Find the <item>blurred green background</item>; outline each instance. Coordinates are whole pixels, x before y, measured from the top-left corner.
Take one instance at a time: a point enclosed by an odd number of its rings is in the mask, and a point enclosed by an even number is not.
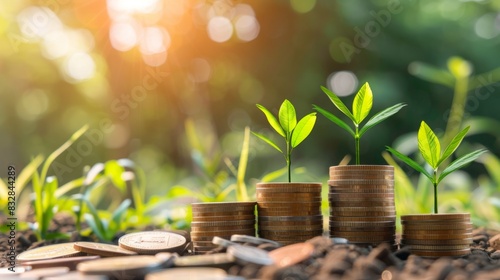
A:
[[[346,104],[351,104],[352,96],[364,82],[369,82],[374,93],[374,113],[399,102],[409,104],[402,111],[364,136],[361,145],[361,162],[367,164],[386,164],[382,154],[387,144],[410,154],[415,151],[415,137],[402,137],[417,130],[421,120],[425,120],[437,133],[445,131],[453,98],[465,88],[464,115],[457,125],[467,122],[475,123],[467,140],[470,146],[483,146],[490,150],[494,162],[500,151],[499,133],[500,75],[500,1],[411,0],[405,1],[360,0],[342,1],[298,0],[139,0],[31,0],[3,1],[0,10],[0,116],[0,166],[15,165],[21,170],[37,154],[48,155],[84,124],[90,124],[89,131],[56,160],[49,172],[63,183],[82,175],[84,166],[113,159],[129,158],[146,171],[148,195],[163,195],[177,184],[196,190],[216,181],[217,170],[227,170],[226,176],[231,177],[226,158],[237,167],[243,140],[245,127],[273,136],[265,118],[254,104],[260,103],[276,113],[283,99],[289,99],[296,107],[298,116],[312,112],[312,103],[337,112],[320,88],[323,84],[341,95]],[[320,117],[311,135],[293,154],[295,167],[304,167],[294,180],[326,182],[329,166],[338,164],[344,156],[354,154],[354,146],[349,135],[324,118]],[[250,140],[246,180],[250,195],[254,183],[266,174],[286,166],[283,158],[264,143],[252,136]],[[483,183],[488,186],[487,198],[498,197],[499,181],[480,182],[481,176],[495,177],[484,164],[475,163],[465,169],[472,179],[458,179],[457,184],[467,183],[466,190],[470,193]],[[187,127],[199,137],[197,144],[188,138]],[[445,188],[455,188],[452,177]],[[462,69],[463,75],[454,75],[453,70]],[[455,66],[449,63],[451,57],[457,57]]]

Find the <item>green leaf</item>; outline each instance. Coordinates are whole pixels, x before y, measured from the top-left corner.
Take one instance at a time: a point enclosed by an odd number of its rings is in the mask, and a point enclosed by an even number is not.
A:
[[[438,161],[440,157],[440,145],[439,141],[437,137],[430,127],[423,121],[422,121],[419,129],[417,139],[418,137],[418,146],[421,153],[423,157],[430,166],[435,170],[438,166]]]
[[[279,110],[279,121],[281,125],[287,136],[286,139],[290,139],[291,134],[297,123],[296,114],[295,109],[291,102],[286,99],[285,99],[281,106]]]
[[[116,160],[111,160],[107,162],[106,161],[104,171],[106,176],[107,176],[111,179],[113,183],[121,192],[125,192],[126,190],[126,183],[124,179],[123,181],[122,175],[125,170],[122,166],[120,166]]]
[[[405,163],[417,171],[421,173],[427,177],[433,182],[433,178],[431,174],[429,174],[426,170],[413,160],[405,155],[392,148],[388,146],[386,146],[387,151],[388,151]]]
[[[118,225],[121,223],[122,216],[131,204],[131,200],[129,199],[125,199],[115,210],[112,215],[111,220]]]
[[[307,115],[302,118],[298,123],[294,130],[293,130],[291,142],[292,148],[294,148],[298,146],[311,132],[315,124],[316,120],[316,114],[315,112]]]
[[[284,167],[283,168],[276,170],[266,174],[266,175],[262,177],[261,182],[269,182],[273,181],[287,173],[287,169],[288,168]]]
[[[406,106],[406,104],[400,103],[385,109],[382,111],[376,114],[371,118],[368,121],[362,128],[360,131],[360,137],[369,129],[383,121],[393,115],[400,111],[402,108]]]
[[[352,107],[352,111],[355,121],[358,125],[364,120],[371,110],[373,105],[373,95],[370,87],[367,81],[360,89],[356,95],[353,102]]]
[[[283,137],[286,137],[283,129],[275,117],[268,109],[263,106],[259,104],[255,105],[264,113],[269,123],[275,130],[275,131]]]
[[[461,168],[475,160],[481,155],[488,151],[485,149],[482,149],[475,151],[465,155],[459,158],[454,161],[446,168],[443,171],[440,175],[438,181],[438,183],[451,173]]]
[[[327,88],[323,86],[321,86],[321,88],[327,95],[335,106],[345,115],[355,123],[356,123],[356,121],[353,115],[345,105],[336,94],[332,92]]]
[[[245,176],[247,168],[249,152],[250,136],[250,128],[247,126],[244,131],[244,136],[242,146],[238,167],[236,179],[236,196],[238,201],[248,201],[247,188],[245,182]]]
[[[466,135],[469,129],[470,129],[470,125],[461,131],[454,137],[446,148],[438,162],[437,165],[438,166],[450,156],[453,154],[453,153],[458,147]]]
[[[261,134],[254,132],[252,132],[253,134],[261,139],[267,143],[280,152],[283,153],[281,149],[271,140],[265,136]]]
[[[322,108],[316,105],[313,105],[313,108],[324,116],[331,121],[339,126],[345,130],[354,137],[355,135],[355,133],[345,122],[338,118],[336,116]]]

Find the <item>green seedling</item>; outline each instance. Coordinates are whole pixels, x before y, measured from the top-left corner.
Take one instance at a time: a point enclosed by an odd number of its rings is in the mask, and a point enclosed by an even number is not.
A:
[[[259,104],[256,105],[265,115],[269,123],[274,130],[285,139],[286,145],[286,152],[283,152],[281,148],[269,138],[261,134],[253,132],[253,134],[261,139],[283,154],[287,163],[288,177],[288,181],[291,182],[291,151],[295,148],[311,133],[316,121],[316,113],[314,112],[304,116],[298,123],[297,121],[296,112],[294,107],[291,102],[285,99],[279,110],[279,117],[278,119],[267,109],[263,106]]]
[[[437,188],[439,183],[448,175],[475,160],[482,154],[488,150],[482,149],[469,153],[458,158],[452,162],[438,175],[438,169],[442,163],[450,157],[458,147],[466,135],[470,127],[470,126],[465,128],[453,137],[453,138],[445,149],[443,153],[441,153],[441,145],[439,140],[430,127],[422,120],[418,133],[418,147],[421,154],[425,161],[432,169],[432,173],[428,172],[425,168],[421,166],[413,160],[405,155],[390,147],[386,149],[402,161],[414,169],[427,177],[432,183],[434,187],[434,213],[438,213],[438,205]]]
[[[360,164],[360,140],[362,135],[369,129],[393,115],[406,105],[402,103],[397,104],[386,109],[376,114],[371,118],[368,121],[364,126],[360,127],[362,123],[371,111],[373,103],[373,95],[370,87],[368,83],[365,83],[356,94],[352,106],[352,113],[344,104],[337,95],[325,87],[320,87],[327,95],[335,106],[354,123],[354,130],[347,124],[333,114],[318,106],[314,105],[314,109],[333,122],[345,130],[354,137],[355,143],[356,166]]]

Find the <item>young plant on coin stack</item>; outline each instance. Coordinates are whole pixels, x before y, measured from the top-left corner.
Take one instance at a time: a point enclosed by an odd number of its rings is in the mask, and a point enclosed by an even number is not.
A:
[[[472,226],[469,213],[443,214],[438,214],[438,199],[437,192],[439,183],[448,175],[470,163],[487,151],[483,148],[464,155],[451,162],[446,168],[439,173],[439,168],[456,150],[466,135],[470,127],[466,127],[453,137],[451,141],[442,153],[439,139],[430,127],[422,120],[417,137],[419,150],[426,163],[432,168],[432,172],[429,172],[412,159],[390,147],[386,149],[399,159],[417,171],[425,175],[432,183],[434,187],[434,214],[414,215],[403,215],[401,218],[403,225],[403,237],[401,241],[401,245],[409,245],[413,253],[423,256],[433,257],[448,256],[460,256],[470,253],[469,245],[472,241]]]
[[[309,136],[316,122],[316,113],[310,113],[297,122],[296,112],[294,107],[290,101],[285,100],[279,110],[278,119],[264,106],[257,104],[258,108],[263,112],[272,128],[285,139],[286,148],[285,153],[275,142],[261,134],[253,133],[284,155],[288,171],[288,182],[282,183],[258,183],[256,189],[258,213],[258,232],[261,237],[277,241],[283,244],[302,242],[306,240],[322,234],[323,230],[323,224],[321,212],[321,183],[291,183],[291,152],[295,148]]]
[[[345,122],[321,107],[314,105],[315,109],[328,119],[345,130],[354,137],[356,165],[352,166],[344,165],[330,167],[330,178],[328,182],[330,187],[329,199],[330,203],[330,236],[347,238],[353,243],[373,245],[377,245],[382,242],[394,243],[395,225],[396,217],[394,201],[394,168],[389,165],[360,165],[360,141],[362,136],[371,128],[398,112],[405,104],[400,103],[390,107],[374,115],[365,124],[361,125],[371,111],[373,103],[373,94],[368,83],[365,83],[357,93],[354,99],[351,112],[335,93],[324,87],[321,87],[337,109],[350,119],[354,125],[354,130]]]

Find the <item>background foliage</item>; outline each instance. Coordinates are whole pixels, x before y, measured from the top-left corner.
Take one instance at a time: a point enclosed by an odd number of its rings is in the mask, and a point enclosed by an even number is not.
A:
[[[374,112],[403,101],[409,105],[362,139],[362,163],[383,164],[391,158],[381,156],[385,146],[390,145],[407,154],[415,153],[414,133],[423,119],[440,134],[446,131],[454,101],[460,99],[464,112],[457,121],[459,126],[470,123],[472,127],[461,154],[477,146],[486,147],[491,153],[443,183],[443,210],[472,210],[484,220],[500,217],[499,212],[480,208],[499,204],[500,171],[497,157],[500,153],[499,133],[500,75],[498,48],[500,43],[500,1],[410,0],[330,1],[308,0],[245,1],[241,0],[158,0],[142,1],[25,0],[3,2],[0,8],[0,111],[0,166],[16,165],[21,170],[38,154],[48,155],[83,125],[88,124],[89,130],[54,161],[48,175],[56,175],[60,186],[82,176],[85,166],[128,157],[144,170],[146,179],[143,200],[202,194],[205,200],[236,199],[235,189],[245,185],[251,198],[253,184],[267,174],[278,175],[277,180],[285,180],[282,160],[263,143],[250,136],[247,156],[244,152],[244,127],[271,136],[264,117],[254,105],[259,102],[276,114],[282,99],[290,99],[300,115],[311,111],[312,104],[328,104],[319,86],[324,85],[346,95],[356,92],[362,83],[369,82],[375,95]],[[304,166],[307,171],[293,176],[297,180],[326,182],[328,167],[339,163],[346,154],[354,155],[354,148],[348,135],[323,118],[318,118],[315,129],[294,155],[295,167]],[[429,186],[405,168],[408,177],[397,185],[399,200],[409,200],[397,210],[403,214],[410,211],[431,212],[431,199],[425,192]],[[239,170],[241,156],[249,158],[243,172]],[[350,105],[353,95],[342,97]],[[217,197],[227,188],[227,196]]]

